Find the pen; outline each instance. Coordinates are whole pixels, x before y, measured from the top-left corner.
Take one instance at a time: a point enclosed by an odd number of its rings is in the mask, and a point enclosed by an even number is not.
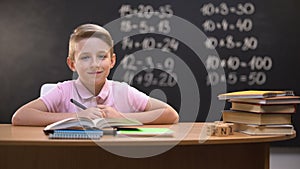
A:
[[[84,110],[88,108],[86,107],[80,103],[73,99],[70,99],[71,102],[77,106]]]

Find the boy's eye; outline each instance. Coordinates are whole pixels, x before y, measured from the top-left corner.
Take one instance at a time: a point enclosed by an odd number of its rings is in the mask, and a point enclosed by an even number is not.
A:
[[[84,56],[80,57],[81,60],[85,60],[91,58],[88,56]]]
[[[104,59],[107,57],[104,55],[99,55],[98,58],[103,60]]]

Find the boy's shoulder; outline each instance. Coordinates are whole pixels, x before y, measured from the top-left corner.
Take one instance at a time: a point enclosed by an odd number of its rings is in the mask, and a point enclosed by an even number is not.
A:
[[[112,80],[108,80],[109,86],[111,86],[111,89],[120,93],[124,93],[124,92],[130,95],[134,95],[139,93],[143,93],[144,95],[144,93],[140,91],[136,88],[132,86],[125,82],[116,81]]]
[[[57,85],[63,87],[69,87],[73,86],[73,85],[75,81],[76,80],[65,80],[67,81],[58,82]]]
[[[120,91],[125,90],[123,91],[127,90],[125,91],[130,90],[138,90],[127,83],[126,82],[122,82],[113,80],[108,80],[107,83],[108,81],[108,85],[112,88],[110,89],[118,90],[122,90]]]
[[[73,90],[73,85],[74,87],[75,80],[65,80],[67,81],[58,82],[57,84],[57,88],[64,91],[67,90]]]
[[[113,80],[107,80],[108,84],[111,86],[129,86],[126,82],[122,82]]]

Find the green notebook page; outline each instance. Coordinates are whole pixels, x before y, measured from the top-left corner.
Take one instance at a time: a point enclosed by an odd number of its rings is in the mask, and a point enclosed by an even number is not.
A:
[[[172,136],[174,132],[168,128],[143,128],[123,129],[122,128],[117,131],[117,135],[121,135],[134,136]]]

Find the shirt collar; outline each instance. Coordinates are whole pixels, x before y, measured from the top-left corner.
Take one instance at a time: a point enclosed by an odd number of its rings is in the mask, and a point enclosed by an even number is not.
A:
[[[108,96],[110,91],[109,88],[109,81],[106,79],[104,84],[103,87],[98,95],[102,100],[106,100],[106,99]]]
[[[78,94],[82,99],[89,99],[93,97],[95,97],[83,84],[78,78],[75,82],[75,86]],[[102,100],[104,100],[108,97],[110,89],[109,91],[109,83],[107,79],[106,79],[103,87],[98,95]]]

